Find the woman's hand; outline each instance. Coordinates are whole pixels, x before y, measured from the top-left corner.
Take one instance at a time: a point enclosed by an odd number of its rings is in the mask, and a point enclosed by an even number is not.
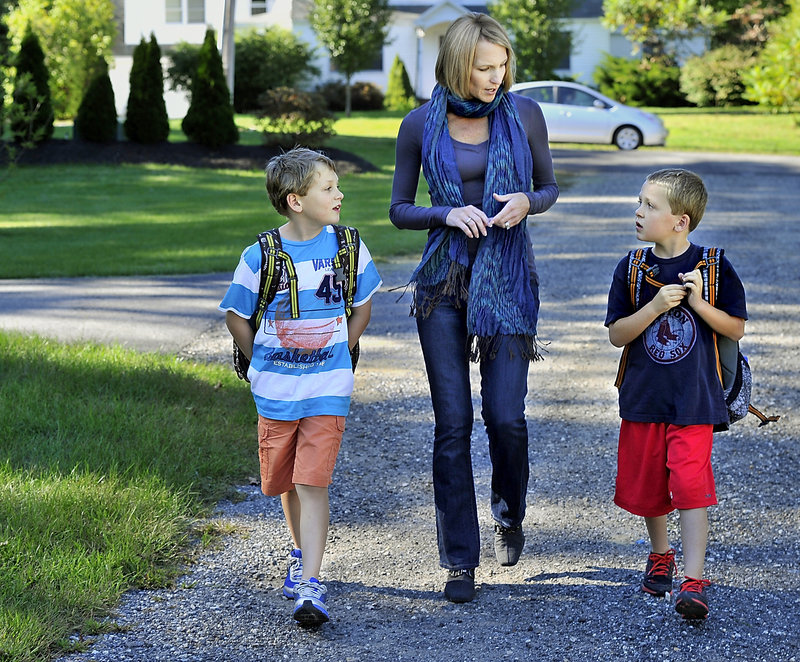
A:
[[[490,221],[483,211],[469,204],[468,206],[451,209],[446,218],[446,225],[452,227],[461,229],[468,237],[476,238],[481,235],[486,236],[487,232],[486,228],[491,225]]]
[[[530,202],[527,196],[521,192],[507,194],[493,194],[495,199],[499,202],[506,203],[498,214],[491,219],[490,224],[496,227],[508,230],[516,225],[526,218],[530,210]]]

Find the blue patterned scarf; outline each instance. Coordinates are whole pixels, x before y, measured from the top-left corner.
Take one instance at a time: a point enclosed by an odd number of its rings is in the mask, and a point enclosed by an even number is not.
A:
[[[489,227],[486,237],[481,238],[470,276],[467,238],[463,231],[446,226],[438,227],[431,231],[420,262],[411,279],[416,285],[415,314],[425,318],[444,296],[467,302],[467,324],[470,358],[476,362],[482,357],[493,358],[496,354],[496,342],[499,335],[518,336],[523,355],[534,360],[540,358],[536,341],[538,304],[531,287],[528,264],[526,224],[524,220],[509,230]],[[504,206],[493,198],[493,194],[531,191],[532,156],[520,118],[512,98],[501,88],[491,103],[463,100],[437,84],[433,91],[423,133],[422,166],[434,206],[464,207],[463,187],[448,129],[446,113],[450,111],[461,117],[488,117],[490,134],[482,209],[491,218]]]

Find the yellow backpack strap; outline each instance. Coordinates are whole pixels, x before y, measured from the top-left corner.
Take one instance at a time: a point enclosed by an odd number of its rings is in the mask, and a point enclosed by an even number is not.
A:
[[[299,317],[299,297],[296,271],[290,256],[282,248],[282,244],[279,232],[277,228],[259,234],[258,238],[262,251],[262,264],[258,302],[254,318],[254,329],[257,329],[260,325],[267,307],[274,299],[281,280],[282,273],[285,271],[289,287],[291,317],[295,319]]]
[[[338,250],[333,262],[336,285],[342,284],[346,315],[350,317],[357,284],[357,278],[360,242],[358,231],[354,228],[337,224],[334,228],[337,236]]]

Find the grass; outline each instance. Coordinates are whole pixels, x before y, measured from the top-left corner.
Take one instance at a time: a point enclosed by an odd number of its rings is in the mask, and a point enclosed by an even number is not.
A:
[[[263,175],[257,171],[209,170],[170,166],[127,165],[119,166],[86,165],[82,166],[16,167],[0,183],[0,278],[190,273],[231,271],[241,250],[260,231],[284,222],[270,206],[263,189]],[[345,194],[342,221],[358,228],[377,262],[400,256],[419,255],[426,233],[397,231],[388,219],[396,133],[403,116],[389,112],[362,112],[337,120],[337,135],[328,145],[360,155],[377,166],[375,172],[342,175],[341,185]],[[758,110],[650,109],[661,115],[670,131],[666,149],[800,155],[800,133],[793,116],[768,114]],[[259,136],[251,130],[253,117],[238,117],[243,143],[258,144]],[[179,121],[173,121],[172,140],[184,140]],[[597,146],[554,144],[553,148],[605,149]],[[425,201],[428,196],[421,181],[418,200]],[[59,127],[63,135],[69,128]]]
[[[99,619],[130,586],[152,587],[167,584],[176,565],[185,556],[192,519],[258,471],[255,450],[255,416],[248,390],[227,367],[180,362],[173,357],[145,354],[91,344],[66,345],[13,333],[0,333],[0,399],[3,415],[0,419],[0,660],[34,661],[70,648],[67,636]]]

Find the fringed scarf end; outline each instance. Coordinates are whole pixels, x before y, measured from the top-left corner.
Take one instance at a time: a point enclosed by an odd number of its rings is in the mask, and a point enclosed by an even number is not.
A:
[[[467,339],[467,353],[470,361],[477,363],[484,359],[494,360],[500,348],[502,336],[495,336],[485,337],[472,334]],[[508,344],[509,357],[513,357],[517,351],[523,358],[532,362],[545,360],[542,353],[547,353],[546,346],[536,336],[514,335],[514,341]]]

